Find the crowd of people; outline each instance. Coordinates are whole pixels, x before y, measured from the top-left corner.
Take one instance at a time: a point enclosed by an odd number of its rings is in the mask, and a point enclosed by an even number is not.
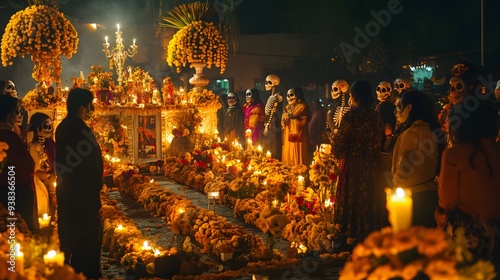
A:
[[[495,201],[500,194],[500,145],[499,140],[500,80],[492,96],[482,89],[478,79],[478,69],[471,65],[460,64],[453,68],[448,97],[451,104],[436,112],[434,103],[429,95],[412,87],[406,79],[398,78],[393,83],[381,81],[374,90],[369,81],[357,80],[350,85],[344,80],[337,80],[332,85],[332,101],[327,108],[320,100],[314,100],[309,107],[301,87],[290,88],[285,95],[276,90],[281,80],[274,73],[266,77],[266,89],[271,93],[265,104],[261,99],[259,89],[251,88],[246,91],[244,104],[240,104],[234,92],[221,97],[222,108],[217,112],[219,136],[230,142],[237,141],[245,145],[263,145],[263,151],[270,151],[273,157],[291,166],[310,163],[313,152],[319,144],[329,143],[339,166],[339,176],[335,198],[335,222],[342,225],[342,231],[360,243],[369,233],[389,225],[385,189],[401,187],[411,192],[413,200],[413,225],[439,227],[453,233],[456,228],[463,228],[474,256],[494,260],[498,266],[500,255],[500,204]],[[54,140],[54,126],[51,117],[43,113],[36,113],[28,120],[12,81],[0,82],[0,142],[6,142],[9,147],[0,173],[1,203],[5,208],[13,205],[33,233],[39,233],[38,217],[46,213],[56,218],[61,250],[65,255],[65,261],[87,277],[97,279],[101,276],[100,263],[102,228],[99,211],[101,207],[99,194],[102,186],[103,165],[101,148],[87,122],[94,112],[92,92],[76,87],[69,92],[67,100],[67,115],[58,126]],[[15,170],[15,201],[9,197],[8,179],[11,169]]]
[[[46,215],[57,221],[57,231],[60,243],[60,250],[65,254],[65,263],[71,265],[77,272],[81,272],[89,279],[98,279],[102,276],[101,269],[101,253],[102,223],[99,212],[101,207],[100,192],[102,186],[103,162],[101,149],[92,131],[85,122],[91,118],[94,110],[92,102],[94,98],[93,93],[84,89],[76,88],[71,90],[67,99],[67,115],[59,125],[54,135],[54,128],[51,117],[39,111],[31,115],[28,126],[24,121],[26,113],[11,81],[0,83],[4,88],[0,97],[0,142],[6,143],[8,147],[0,172],[0,202],[4,208],[14,209],[22,217],[30,231],[35,235],[42,234],[43,227],[39,224],[39,217]]]
[[[273,73],[266,78],[266,90],[273,90],[266,105],[261,102],[258,89],[247,89],[245,105],[237,108],[243,112],[243,120],[239,116],[237,121],[252,132],[252,145],[261,144],[276,158],[290,165],[307,164],[316,146],[325,143],[331,144],[334,157],[338,160],[340,173],[335,196],[335,220],[346,234],[359,242],[365,239],[369,233],[389,225],[385,189],[394,189],[400,187],[411,193],[413,202],[412,225],[441,228],[451,232],[458,228],[465,228],[465,234],[476,257],[494,260],[498,268],[500,257],[500,204],[495,202],[500,193],[500,105],[500,80],[495,89],[495,97],[479,81],[480,69],[471,64],[457,64],[453,69],[448,94],[449,106],[438,107],[433,97],[426,92],[414,89],[406,78],[398,78],[393,82],[381,81],[374,91],[369,81],[359,80],[350,85],[344,80],[337,80],[332,85],[332,101],[327,107],[318,100],[314,100],[310,110],[301,88],[292,88],[283,97],[276,89],[280,79]],[[234,139],[234,111],[235,105],[231,105],[230,114],[218,119],[222,138]],[[269,134],[279,146],[268,144]],[[288,104],[282,108],[285,96]],[[377,102],[372,96],[376,92]],[[272,126],[274,120],[280,124]]]

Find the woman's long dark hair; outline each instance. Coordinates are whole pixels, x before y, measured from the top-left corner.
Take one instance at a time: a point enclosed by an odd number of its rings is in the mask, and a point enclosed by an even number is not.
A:
[[[429,96],[419,90],[411,89],[403,94],[401,98],[401,103],[403,108],[410,104],[412,105],[405,127],[407,128],[411,126],[415,121],[420,120],[426,122],[430,125],[430,129],[433,131],[437,128],[439,128],[439,124],[437,118],[434,108],[434,106]]]
[[[440,127],[435,111],[434,106],[430,97],[424,93],[415,89],[411,89],[403,93],[400,101],[403,108],[410,104],[412,105],[412,109],[410,110],[408,118],[403,125],[404,129],[409,128],[415,121],[420,120],[429,124],[430,129],[435,136],[437,140],[437,152],[438,158],[436,170],[436,175],[440,174],[441,160],[442,154],[446,146],[446,142],[443,136],[444,134]]]
[[[30,119],[30,123],[29,130],[33,132],[34,134],[33,142],[34,141],[38,141],[38,131],[37,129],[42,127],[43,122],[47,119],[50,119],[50,117],[44,113],[38,112],[32,115]]]

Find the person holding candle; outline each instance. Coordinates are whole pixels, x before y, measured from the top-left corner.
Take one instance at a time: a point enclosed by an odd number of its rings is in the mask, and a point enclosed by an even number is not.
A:
[[[339,168],[340,172],[335,201],[335,222],[342,225],[342,229],[350,238],[356,238],[356,242],[362,242],[367,235],[373,231],[379,229],[387,224],[387,214],[385,210],[385,194],[380,182],[382,177],[380,168],[381,154],[381,147],[384,125],[379,114],[371,108],[375,100],[372,95],[372,88],[368,81],[360,80],[353,83],[349,90],[350,96],[351,109],[344,115],[338,131],[333,137],[332,150],[334,156],[340,160]]]
[[[496,112],[492,105],[489,101],[480,101],[476,110],[472,110],[467,116],[463,115],[457,123],[456,128],[451,131],[455,145],[444,151],[441,170],[438,181],[438,190],[439,200],[435,215],[436,221],[440,227],[454,233],[456,228],[462,228],[467,239],[469,247],[475,258],[481,258],[492,260],[496,265],[498,272],[500,268],[500,204],[497,200],[500,196],[500,143],[494,143],[498,132],[495,121]]]
[[[434,219],[434,210],[437,204],[437,185],[435,180],[437,173],[440,150],[445,147],[438,145],[438,136],[442,135],[437,119],[431,99],[423,92],[416,90],[409,90],[402,95],[397,104],[395,113],[398,123],[405,128],[397,138],[393,151],[391,172],[393,177],[392,182],[395,188],[399,187],[411,190],[413,201],[413,225],[420,225],[428,227],[435,227],[436,223]]]
[[[99,212],[101,207],[100,194],[102,186],[103,167],[102,152],[92,130],[84,123],[91,118],[94,110],[92,103],[94,96],[89,90],[75,88],[69,92],[67,102],[67,116],[59,125],[56,131],[56,172],[58,181],[56,191],[58,203],[58,230],[60,242],[60,248],[64,253],[66,263],[71,265],[77,272],[81,272],[89,279],[99,279],[101,275],[102,220]]]

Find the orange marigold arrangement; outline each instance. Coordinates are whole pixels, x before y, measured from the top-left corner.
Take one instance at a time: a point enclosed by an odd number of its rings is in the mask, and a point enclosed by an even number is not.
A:
[[[200,20],[191,23],[178,31],[173,37],[169,43],[168,47],[167,62],[169,66],[176,66],[177,72],[181,72],[181,67],[185,67],[187,63],[206,63],[207,68],[214,66],[220,69],[221,74],[225,72],[228,56],[228,45],[214,24]]]
[[[456,232],[457,239],[453,240],[446,238],[445,232],[440,229],[417,226],[400,232],[393,232],[392,228],[388,227],[372,233],[361,243],[354,248],[351,260],[346,263],[340,274],[340,279],[430,279],[494,279],[496,275],[493,264],[486,260],[474,260],[467,248],[467,240],[464,236],[462,229]]]
[[[76,30],[69,20],[65,18],[64,14],[52,7],[41,5],[32,5],[18,12],[12,16],[6,27],[2,39],[1,46],[2,66],[13,65],[11,59],[19,56],[24,58],[25,55],[30,55],[34,65],[32,76],[36,81],[47,81],[51,82],[55,81],[60,85],[60,77],[62,69],[60,57],[64,55],[69,58],[76,53],[79,39],[78,34]]]

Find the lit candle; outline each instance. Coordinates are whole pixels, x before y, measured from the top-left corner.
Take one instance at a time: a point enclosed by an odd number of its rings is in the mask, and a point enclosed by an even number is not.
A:
[[[147,250],[145,251],[150,250],[152,249],[148,242],[149,241],[144,241],[142,248],[142,250]]]
[[[154,256],[157,257],[161,255],[161,252],[157,249],[155,249],[154,252]]]
[[[394,194],[390,189],[386,189],[387,197],[387,208],[389,213],[388,217],[391,224],[394,232],[398,232],[407,229],[411,226],[412,222],[412,200],[410,191],[405,192],[402,188],[397,188]]]
[[[120,26],[121,25],[117,24],[117,32],[120,32]]]
[[[329,200],[331,199],[326,199],[324,203],[324,206],[327,208],[332,206],[333,205],[331,201]]]
[[[275,198],[272,202],[273,207],[277,207],[278,202]]]
[[[55,189],[57,186],[57,182],[54,182],[53,185]]]
[[[270,151],[267,151],[266,156],[267,158],[271,158],[272,155]]]
[[[52,265],[63,266],[64,264],[64,254],[61,252],[57,253],[55,250],[52,250],[43,256],[44,263],[47,265]]]
[[[40,218],[39,216],[39,222],[40,228],[44,228],[49,226],[51,216],[50,216],[46,213]]]
[[[20,274],[20,275],[24,275],[24,255],[20,250],[20,244],[18,243],[14,246],[15,252],[15,264],[16,270],[14,271]]]
[[[253,144],[252,139],[248,138],[250,139],[247,139],[247,149],[251,149],[252,145]]]
[[[298,178],[298,188],[299,192],[301,190],[303,190],[304,184],[304,177],[301,175],[299,175]]]
[[[154,183],[154,179],[152,179],[151,178],[150,183]]]
[[[109,44],[108,41],[108,36],[105,36],[105,44],[108,45]]]
[[[262,146],[258,145],[257,150],[259,153],[262,153],[263,149]]]
[[[184,209],[183,208],[179,208],[178,213],[180,214],[184,213]]]
[[[116,231],[123,231],[124,229],[124,228],[120,223],[115,230]]]

